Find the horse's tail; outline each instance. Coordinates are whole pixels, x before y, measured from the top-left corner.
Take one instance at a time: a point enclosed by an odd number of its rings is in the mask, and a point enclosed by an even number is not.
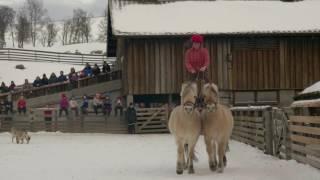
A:
[[[189,161],[189,155],[188,157],[189,151],[188,144],[185,144],[184,147],[185,153],[185,157],[187,160],[188,163]],[[199,160],[197,156],[196,155],[196,151],[194,151],[193,158],[192,160],[196,162],[200,161]]]

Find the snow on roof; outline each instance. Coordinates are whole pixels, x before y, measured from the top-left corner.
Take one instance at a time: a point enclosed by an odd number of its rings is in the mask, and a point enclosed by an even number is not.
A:
[[[303,90],[300,94],[304,94],[309,93],[320,91],[320,81],[317,82]]]
[[[316,99],[308,100],[304,100],[294,101],[291,105],[291,107],[320,107],[320,98]]]
[[[115,35],[163,35],[186,34],[198,33],[203,34],[236,34],[259,33],[320,33],[320,21],[316,18],[320,16],[320,0],[306,0],[300,2],[288,3],[277,1],[191,1],[175,2],[159,4],[143,4],[131,3],[120,6],[114,5],[111,6],[111,11],[113,31]]]

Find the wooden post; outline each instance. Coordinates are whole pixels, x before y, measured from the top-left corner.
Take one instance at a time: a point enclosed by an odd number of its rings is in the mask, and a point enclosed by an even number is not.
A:
[[[272,116],[271,111],[272,113],[272,109],[271,107],[269,108],[264,109],[263,115],[264,119],[265,127],[265,144],[266,148],[265,153],[268,154],[273,155],[273,125]]]

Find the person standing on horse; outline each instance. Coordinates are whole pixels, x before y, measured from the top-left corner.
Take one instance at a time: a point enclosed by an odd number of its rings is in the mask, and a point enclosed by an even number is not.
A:
[[[203,36],[196,34],[192,35],[191,39],[192,43],[192,47],[187,50],[185,54],[185,64],[186,68],[189,73],[189,76],[191,80],[195,81],[201,79],[206,80],[204,81],[208,82],[206,71],[209,65],[209,54],[207,49],[202,46],[203,44]]]

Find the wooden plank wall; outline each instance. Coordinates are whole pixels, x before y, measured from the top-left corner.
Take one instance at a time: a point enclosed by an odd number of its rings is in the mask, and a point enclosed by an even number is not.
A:
[[[169,132],[167,122],[168,124],[168,108],[164,107],[160,107],[162,108],[137,108],[137,119],[135,125],[135,131],[137,134],[148,133],[165,133]]]
[[[123,82],[124,94],[166,94],[179,93],[181,84],[188,79],[186,71],[184,67],[184,53],[187,48],[184,45],[186,44],[187,38],[174,38],[162,39],[159,38],[155,39],[126,39],[125,45],[124,60],[122,67],[124,68]],[[210,54],[210,62],[211,64],[208,72],[209,78],[213,80],[213,82],[217,82],[218,67],[216,57],[217,53],[216,40],[209,40],[204,43]]]
[[[281,77],[281,88],[290,89],[302,89],[320,80],[320,37],[309,37],[307,38],[290,38],[284,39],[281,43],[281,64],[283,64],[282,68]]]
[[[262,39],[257,38],[253,40],[249,39],[233,39],[232,50],[232,78],[233,90],[250,90],[273,89],[278,89],[280,86],[280,74],[279,47],[277,46],[278,42],[274,42],[268,46],[264,45],[271,39],[266,39],[264,43]],[[251,42],[255,40],[260,42]]]
[[[276,90],[285,89],[300,90],[315,82],[320,80],[320,37],[248,37],[244,38],[226,37],[205,37],[205,41],[204,46],[208,48],[210,55],[209,79],[218,84],[219,88],[223,90]],[[171,38],[165,37],[160,37],[156,38],[137,38],[125,39],[125,46],[123,66],[124,79],[124,94],[164,94],[179,93],[181,83],[187,79],[187,74],[184,67],[184,53],[186,49],[185,45],[188,38],[184,37]],[[232,58],[228,58],[230,54]]]

